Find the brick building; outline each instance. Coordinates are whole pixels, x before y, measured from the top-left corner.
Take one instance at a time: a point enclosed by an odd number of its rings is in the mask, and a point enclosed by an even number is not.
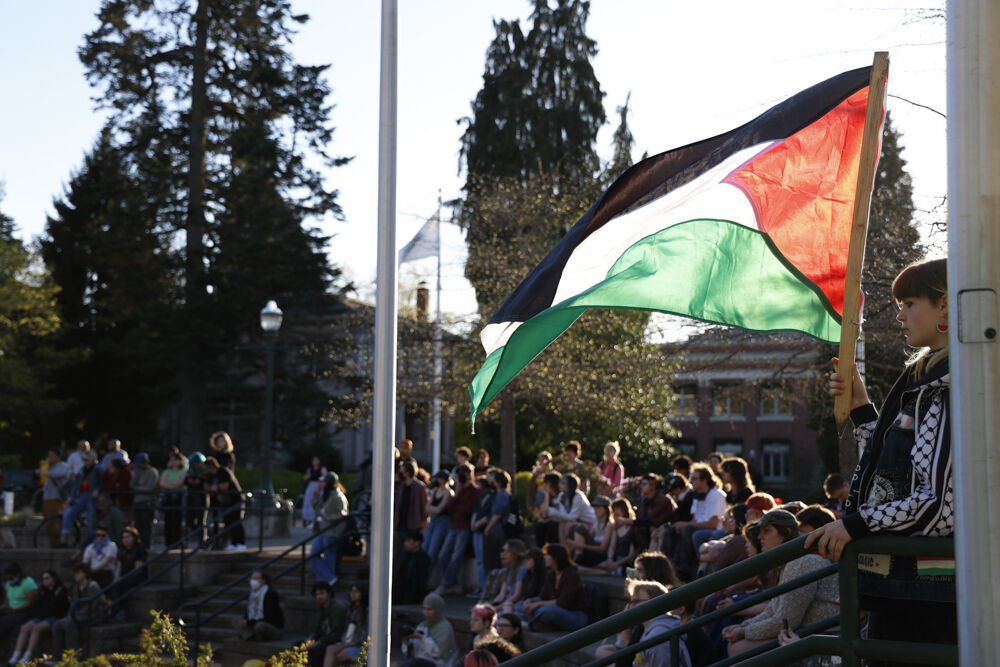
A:
[[[673,380],[677,399],[669,421],[681,433],[673,445],[696,460],[704,460],[713,450],[746,459],[762,483],[762,489],[791,498],[815,497],[825,475],[820,459],[816,432],[809,428],[808,400],[817,377],[815,362],[818,350],[816,342],[803,335],[786,333],[757,334],[735,329],[718,328],[692,337],[687,341],[665,345],[664,352],[675,357],[680,367]]]

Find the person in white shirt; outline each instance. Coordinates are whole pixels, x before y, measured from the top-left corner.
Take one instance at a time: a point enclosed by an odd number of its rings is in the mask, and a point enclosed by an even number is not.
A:
[[[576,475],[571,473],[563,476],[559,484],[560,494],[552,501],[547,495],[543,502],[541,513],[544,518],[558,522],[559,536],[559,542],[565,546],[568,542],[571,527],[578,524],[584,525],[592,532],[597,524],[597,517],[586,495],[579,489],[580,481]]]
[[[712,531],[721,526],[727,510],[726,496],[721,489],[721,482],[709,466],[704,463],[692,464],[690,481],[694,498],[691,508],[692,519],[688,521],[678,521],[673,524],[673,529],[681,535],[681,539],[676,541],[674,563],[680,573],[694,575],[689,570],[697,565],[697,551],[700,544],[695,544],[694,538],[698,531],[705,531],[702,535],[710,535]]]
[[[84,467],[84,454],[91,452],[91,446],[88,440],[81,440],[77,442],[77,450],[68,455],[66,463],[69,467],[70,476],[74,477],[78,476]]]

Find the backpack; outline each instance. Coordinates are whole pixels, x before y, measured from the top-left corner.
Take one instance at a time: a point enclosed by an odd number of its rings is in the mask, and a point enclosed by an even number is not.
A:
[[[338,550],[341,555],[352,556],[361,556],[364,550],[364,546],[359,523],[352,513],[346,516],[344,536],[338,542]]]
[[[524,530],[524,522],[519,509],[517,498],[511,493],[510,500],[510,509],[502,524],[502,528],[506,539],[520,538]]]

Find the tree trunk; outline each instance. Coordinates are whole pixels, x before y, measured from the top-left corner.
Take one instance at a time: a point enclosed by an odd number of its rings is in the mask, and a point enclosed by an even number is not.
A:
[[[185,320],[189,333],[183,354],[181,374],[181,436],[183,445],[198,442],[205,437],[204,408],[205,389],[200,340],[200,314],[205,297],[204,247],[205,219],[204,207],[205,175],[205,130],[207,103],[206,64],[207,36],[209,23],[208,0],[199,0],[194,18],[195,40],[192,50],[191,112],[189,118],[188,197],[186,221],[185,268]]]
[[[501,392],[500,421],[500,458],[501,468],[510,473],[512,480],[511,492],[515,489],[514,481],[516,476],[516,444],[514,398],[512,392],[508,389]]]

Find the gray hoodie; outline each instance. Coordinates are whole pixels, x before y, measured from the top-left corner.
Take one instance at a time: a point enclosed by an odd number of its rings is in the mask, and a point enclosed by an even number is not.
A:
[[[633,665],[645,667],[671,667],[671,642],[668,640],[662,643],[647,649],[636,655]],[[665,633],[679,626],[681,622],[679,618],[675,616],[665,614],[653,618],[645,628],[640,639],[643,641]],[[679,642],[680,663],[679,667],[691,667],[690,656],[682,638]]]

